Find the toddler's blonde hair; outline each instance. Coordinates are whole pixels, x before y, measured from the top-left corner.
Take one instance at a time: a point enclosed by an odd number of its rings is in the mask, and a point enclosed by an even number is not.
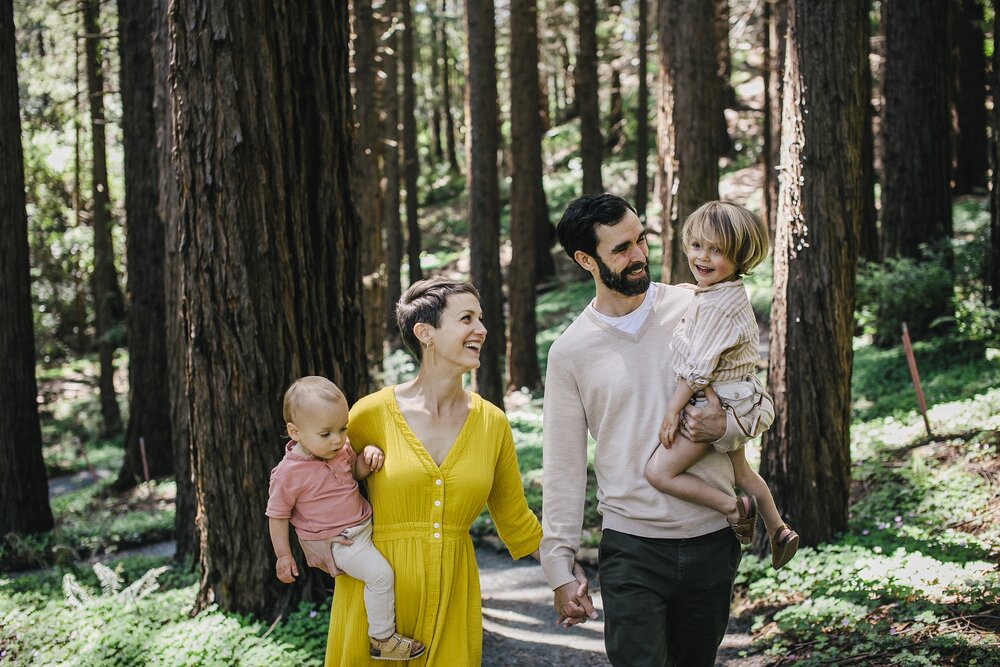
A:
[[[283,417],[287,423],[294,422],[297,414],[308,401],[322,400],[331,402],[346,401],[346,397],[343,393],[333,382],[322,376],[305,376],[293,382],[285,392],[283,400]]]
[[[687,218],[682,229],[682,240],[684,248],[688,249],[695,238],[702,238],[716,247],[735,267],[736,276],[746,276],[766,258],[769,248],[769,236],[767,228],[758,216],[742,205],[724,201],[711,201],[702,205]]]

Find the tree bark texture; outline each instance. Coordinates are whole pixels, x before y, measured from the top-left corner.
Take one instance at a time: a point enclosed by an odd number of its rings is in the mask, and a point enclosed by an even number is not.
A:
[[[454,172],[458,172],[460,167],[458,162],[455,135],[456,131],[452,109],[451,80],[451,57],[447,33],[446,23],[442,20],[439,30],[440,45],[443,61],[442,93],[442,105],[444,112],[446,140],[446,151],[450,167]],[[447,15],[447,0],[442,0],[441,7],[442,16]]]
[[[539,214],[546,220],[546,211],[537,208],[546,204],[542,181],[541,125],[538,64],[539,54],[537,35],[537,0],[511,0],[511,48],[510,52],[512,177],[510,211],[512,258],[508,273],[511,322],[508,355],[508,384],[516,390],[524,386],[535,391],[542,386],[537,356],[535,307],[536,299],[536,282],[535,260],[536,248],[536,230]]]
[[[125,456],[115,485],[120,489],[132,487],[148,473],[150,479],[172,475],[174,458],[171,428],[168,376],[164,274],[165,230],[157,209],[159,181],[158,164],[155,158],[156,128],[154,113],[154,78],[152,52],[156,0],[118,0],[121,97],[125,168],[125,203],[126,207],[129,308],[128,318],[129,368],[129,420],[124,444]]]
[[[715,18],[714,22],[717,60],[717,72],[719,89],[718,108],[715,115],[717,136],[717,155],[722,156],[735,156],[735,146],[728,130],[728,123],[725,112],[727,108],[736,108],[736,94],[731,82],[732,70],[732,59],[729,35],[730,9],[729,0],[715,0]]]
[[[581,143],[580,148],[583,172],[582,194],[598,193],[603,191],[601,168],[603,156],[603,144],[600,123],[598,69],[597,56],[597,38],[596,34],[597,18],[596,0],[578,0],[579,38],[579,50],[574,71],[575,81],[575,99],[580,113]]]
[[[85,40],[85,65],[87,78],[93,154],[92,171],[92,201],[91,222],[94,235],[94,252],[92,282],[95,308],[95,334],[100,366],[99,391],[104,435],[121,433],[121,417],[114,386],[114,354],[117,338],[112,330],[116,323],[116,312],[121,310],[122,297],[114,265],[114,251],[112,239],[107,167],[104,104],[104,83],[100,23],[100,0],[82,0]]]
[[[866,66],[863,71],[865,96],[865,116],[862,131],[861,158],[861,169],[862,203],[859,233],[859,256],[870,261],[880,261],[879,243],[878,218],[875,196],[875,184],[876,180],[874,135],[872,99],[873,95],[872,74],[870,66]],[[870,31],[870,20],[866,24],[866,33]],[[866,34],[866,45],[870,42],[869,36]]]
[[[986,77],[987,73],[983,28],[983,7],[978,0],[952,0],[954,9],[953,40],[955,59],[955,72],[954,117],[957,122],[953,177],[953,195],[961,195],[983,190],[986,184],[988,164],[987,143]]]
[[[887,0],[881,4],[886,38],[886,58],[883,90],[885,101],[882,123],[882,135],[884,143],[883,166],[881,237],[883,254],[887,257],[920,257],[920,243],[940,244],[951,236],[951,194],[949,185],[948,42],[942,31],[948,20],[948,0],[913,3],[906,0]]]
[[[781,115],[787,20],[787,0],[766,0],[763,8],[766,21],[765,32],[764,66],[765,104],[763,123],[764,145],[762,160],[764,167],[763,206],[762,216],[767,223],[773,241],[776,225],[778,193],[778,169],[780,161],[782,119]]]
[[[382,367],[384,334],[383,319],[383,294],[382,203],[380,193],[379,144],[381,133],[376,96],[377,86],[375,24],[371,0],[353,0],[354,66],[354,85],[355,167],[352,171],[353,198],[363,227],[361,253],[364,293],[362,302],[365,312],[365,343],[369,368],[376,372]]]
[[[391,347],[398,348],[402,343],[395,315],[395,307],[402,294],[401,268],[403,260],[403,243],[402,220],[400,214],[400,193],[399,102],[399,0],[386,0],[382,10],[385,20],[382,55],[383,69],[385,76],[382,89],[383,119],[382,163],[384,172],[382,224],[386,236],[385,257],[386,272],[385,315],[385,338]]]
[[[4,315],[0,320],[0,406],[0,484],[0,544],[8,533],[24,534],[44,532],[53,528],[53,518],[49,504],[47,479],[42,453],[42,441],[38,414],[34,340],[30,285],[29,255],[21,133],[13,8],[12,0],[0,0],[0,156],[0,196],[5,204],[0,207],[0,235],[4,239],[0,246],[0,308]]]
[[[176,486],[175,513],[175,557],[180,560],[190,557],[194,563],[199,557],[197,537],[195,531],[196,507],[194,482],[191,468],[190,427],[184,380],[187,339],[181,314],[184,284],[180,260],[181,234],[178,204],[177,183],[172,159],[175,146],[172,133],[173,107],[168,84],[170,49],[168,29],[168,7],[171,0],[157,0],[153,8],[156,15],[153,21],[156,28],[152,45],[153,74],[155,79],[153,108],[156,127],[156,159],[159,178],[157,212],[164,225],[164,270],[165,338],[168,371],[166,375],[168,391]]]
[[[991,132],[989,145],[991,169],[990,210],[990,240],[989,253],[986,264],[986,284],[987,298],[994,307],[1000,308],[1000,104],[994,103],[990,114]],[[992,59],[991,87],[995,101],[1000,90],[1000,50],[994,48]],[[993,31],[994,35],[1000,34],[1000,1],[992,0],[992,5],[994,16]]]
[[[681,242],[680,232],[685,218],[704,202],[718,198],[718,140],[716,119],[719,91],[715,46],[714,3],[701,0],[660,0],[658,13],[659,35],[659,91],[657,125],[659,199],[662,206],[663,280],[670,283],[689,282],[691,277]]]
[[[495,56],[496,42],[494,0],[466,0],[466,26],[469,54],[467,60],[466,135],[468,182],[468,216],[471,241],[471,277],[481,296],[484,319],[488,334],[480,355],[481,366],[475,374],[477,393],[502,409],[504,384],[501,357],[506,348],[504,325],[502,282],[499,254],[500,247],[498,173],[497,163],[499,131]]]
[[[635,198],[635,206],[640,219],[645,221],[649,190],[647,161],[648,157],[649,133],[648,111],[649,103],[648,68],[648,0],[637,0],[638,26],[638,83],[636,117],[636,164],[637,168]]]
[[[187,338],[184,383],[188,409],[200,544],[201,581],[198,608],[214,602],[226,610],[271,617],[284,612],[302,586],[289,590],[273,576],[273,557],[264,517],[269,473],[283,453],[281,399],[287,384],[305,374],[323,375],[337,383],[352,403],[367,386],[361,302],[360,226],[350,195],[351,162],[347,3],[306,0],[289,3],[175,0],[170,4],[171,66],[181,242],[182,316]],[[300,582],[319,580],[302,564]]]
[[[774,301],[771,313],[769,388],[776,404],[776,420],[764,436],[761,470],[787,520],[810,546],[830,539],[847,528],[850,475],[850,389],[854,295],[860,209],[860,148],[866,98],[863,73],[867,55],[863,23],[867,18],[867,0],[830,3],[820,0],[789,0],[786,54],[778,224],[774,255]]]
[[[418,193],[419,159],[417,149],[417,130],[415,106],[415,84],[414,77],[415,63],[414,44],[416,28],[411,5],[412,0],[398,0],[401,11],[402,35],[402,65],[403,81],[402,85],[403,171],[404,184],[406,193],[405,203],[407,232],[407,252],[410,284],[424,278],[420,264],[421,240],[418,213]]]

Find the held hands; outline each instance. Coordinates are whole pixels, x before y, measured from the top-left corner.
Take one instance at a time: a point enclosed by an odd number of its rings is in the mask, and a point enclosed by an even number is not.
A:
[[[380,448],[374,445],[367,445],[362,452],[362,457],[366,465],[372,473],[381,469],[385,459],[385,455]]]
[[[277,578],[284,583],[289,584],[294,582],[299,573],[294,558],[289,554],[285,554],[277,557],[275,569]]]
[[[578,563],[574,563],[573,572],[576,581],[569,582],[555,589],[554,594],[554,606],[559,616],[556,624],[566,628],[580,623],[584,623],[589,619],[596,619],[598,615],[589,592],[589,584],[582,566]]]

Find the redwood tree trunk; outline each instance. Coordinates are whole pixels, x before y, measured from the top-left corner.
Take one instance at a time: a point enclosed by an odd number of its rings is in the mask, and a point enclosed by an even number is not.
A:
[[[718,139],[716,117],[719,93],[714,22],[714,3],[701,0],[661,0],[658,13],[659,33],[659,93],[657,126],[659,198],[662,206],[663,280],[670,283],[689,282],[691,278],[679,233],[686,217],[704,202],[718,198]]]
[[[410,284],[423,278],[422,269],[420,264],[421,238],[418,215],[418,190],[419,160],[417,150],[417,132],[415,107],[414,54],[415,25],[411,4],[412,0],[398,0],[401,9],[402,35],[402,50],[403,94],[402,98],[403,130],[403,175],[406,194],[405,202],[407,233],[407,250]]]
[[[781,114],[787,21],[787,0],[774,0],[763,3],[764,15],[766,19],[764,56],[765,60],[764,74],[765,94],[765,103],[763,129],[764,137],[764,147],[762,158],[764,168],[763,205],[762,215],[767,223],[773,240],[776,227],[778,191],[778,167],[780,163],[781,135],[782,118]]]
[[[949,265],[952,224],[949,173],[949,135],[948,96],[949,50],[947,42],[941,35],[942,26],[947,25],[949,0],[937,0],[916,4],[902,0],[889,0],[881,5],[886,38],[884,86],[885,105],[882,119],[883,169],[881,208],[881,249],[884,257],[922,258],[921,243],[939,247]],[[928,333],[931,323],[939,317],[953,314],[951,299],[928,299],[911,313],[907,321],[911,336],[918,338]],[[898,341],[899,331],[881,331],[876,332],[876,341],[885,344]]]
[[[985,189],[988,167],[987,144],[986,76],[987,72],[983,28],[983,8],[978,0],[952,0],[955,9],[953,22],[954,52],[957,56],[955,80],[954,118],[957,122],[957,134],[954,154],[954,195],[967,194]]]
[[[15,41],[12,0],[0,0],[0,156],[0,196],[5,204],[0,207],[0,235],[4,240],[0,245],[0,308],[4,315],[0,320],[0,406],[0,486],[0,544],[7,533],[36,533],[48,531],[54,526],[50,507],[38,412],[27,227]]]
[[[882,203],[882,233],[883,251],[886,256],[918,257],[920,243],[940,243],[951,235],[951,196],[948,171],[949,159],[948,78],[949,51],[946,39],[942,39],[941,30],[947,23],[947,0],[937,0],[916,4],[902,0],[887,0],[881,7],[886,36],[886,53],[884,87],[885,104],[882,127],[884,141]]]
[[[273,556],[264,517],[269,472],[283,454],[281,397],[289,382],[305,374],[325,375],[340,386],[352,403],[367,384],[361,303],[360,226],[350,195],[351,158],[347,4],[314,0],[285,5],[259,0],[252,5],[231,0],[172,0],[170,17],[171,67],[181,239],[182,317],[188,337],[185,385],[198,513],[201,573],[199,609],[213,602],[225,610],[268,616],[283,612],[294,597],[273,575]],[[300,583],[315,577],[302,562]]]
[[[993,52],[991,85],[994,102],[990,115],[991,133],[989,145],[991,166],[990,214],[990,247],[986,265],[986,283],[987,297],[994,307],[1000,307],[1000,104],[996,103],[1000,89],[1000,50],[995,48]],[[994,16],[993,31],[994,35],[1000,34],[1000,2],[993,0],[992,4]]]
[[[400,159],[398,126],[399,122],[399,57],[399,33],[395,26],[398,16],[399,0],[386,0],[382,9],[386,22],[384,29],[387,35],[382,53],[383,70],[385,74],[382,90],[384,114],[382,150],[382,159],[384,172],[383,209],[383,227],[386,237],[385,260],[386,267],[385,322],[385,337],[391,347],[398,348],[402,343],[395,315],[395,307],[402,294],[401,267],[403,259],[403,243],[402,220],[400,216]]]
[[[867,0],[847,0],[835,4],[820,0],[789,0],[784,106],[777,238],[774,253],[774,301],[771,313],[769,389],[775,400],[776,420],[764,436],[761,470],[786,518],[809,546],[828,540],[847,528],[850,475],[850,402],[855,264],[857,258],[861,171],[859,151],[844,148],[860,146],[864,122],[866,48],[863,22],[867,20]]]
[[[177,184],[172,159],[174,146],[172,128],[173,118],[172,99],[169,94],[168,77],[170,47],[168,32],[168,7],[171,0],[157,0],[153,8],[156,14],[153,22],[156,27],[152,47],[155,83],[154,96],[154,112],[156,127],[156,157],[159,179],[157,212],[164,225],[165,241],[164,267],[165,335],[168,371],[166,378],[168,384],[176,485],[175,516],[176,559],[180,560],[190,557],[194,563],[199,557],[195,527],[196,507],[194,483],[191,470],[190,429],[184,379],[187,339],[181,314],[184,284],[180,260],[181,236],[178,206]]]
[[[114,386],[114,352],[117,346],[117,337],[112,330],[116,322],[116,311],[120,313],[122,298],[114,265],[114,252],[112,239],[107,169],[104,106],[103,98],[104,78],[102,68],[103,61],[99,20],[100,0],[82,0],[83,18],[86,37],[85,56],[90,114],[93,158],[92,167],[92,201],[91,222],[94,234],[94,255],[92,281],[95,309],[95,334],[100,366],[99,391],[104,435],[121,433],[121,417]]]
[[[506,350],[502,295],[502,282],[499,255],[499,203],[497,157],[498,151],[498,113],[495,54],[496,50],[494,0],[466,0],[466,25],[469,54],[467,60],[467,122],[468,217],[471,240],[471,277],[482,298],[482,307],[488,334],[480,356],[481,366],[475,374],[477,391],[486,399],[503,409],[504,381],[500,356]]]
[[[165,230],[157,209],[159,180],[157,160],[149,158],[155,154],[156,128],[154,113],[154,78],[152,52],[156,0],[118,0],[119,37],[125,168],[129,310],[129,421],[125,439],[125,457],[115,486],[128,489],[146,476],[156,478],[174,474],[173,444],[171,432],[169,385],[163,380],[168,376],[164,274]]]
[[[601,134],[598,85],[597,40],[596,34],[597,16],[596,0],[579,0],[579,50],[575,70],[575,101],[580,113],[581,143],[580,148],[583,172],[582,194],[598,193],[603,191],[601,169],[603,154],[603,142]]]
[[[649,191],[647,161],[649,140],[648,123],[649,90],[647,77],[648,61],[648,0],[637,0],[638,26],[638,85],[636,115],[636,162],[637,168],[635,198],[635,206],[640,219],[645,220],[646,209]]]
[[[356,166],[352,171],[353,196],[363,227],[361,253],[364,289],[362,302],[365,314],[365,340],[369,368],[377,372],[382,365],[384,335],[383,320],[383,295],[382,204],[380,195],[379,140],[381,133],[376,97],[376,58],[375,21],[371,0],[353,0],[354,64],[354,122],[356,129],[356,137],[354,158]]]
[[[537,205],[545,203],[542,181],[541,126],[538,66],[539,62],[537,34],[537,0],[512,0],[510,6],[511,17],[510,32],[512,174],[510,224],[511,230],[512,256],[508,274],[511,326],[508,355],[509,387],[536,390],[542,386],[537,357],[535,307],[536,300],[535,239],[536,221],[545,211],[537,211]]]

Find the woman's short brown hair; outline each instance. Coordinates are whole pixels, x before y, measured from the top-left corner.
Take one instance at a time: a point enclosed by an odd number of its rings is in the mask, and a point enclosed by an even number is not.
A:
[[[417,357],[418,361],[422,360],[422,347],[414,331],[414,326],[419,323],[425,323],[437,328],[441,314],[446,308],[449,297],[455,294],[466,293],[480,299],[479,293],[471,283],[464,281],[455,281],[442,278],[431,278],[413,283],[402,296],[396,306],[396,319],[404,344]]]

